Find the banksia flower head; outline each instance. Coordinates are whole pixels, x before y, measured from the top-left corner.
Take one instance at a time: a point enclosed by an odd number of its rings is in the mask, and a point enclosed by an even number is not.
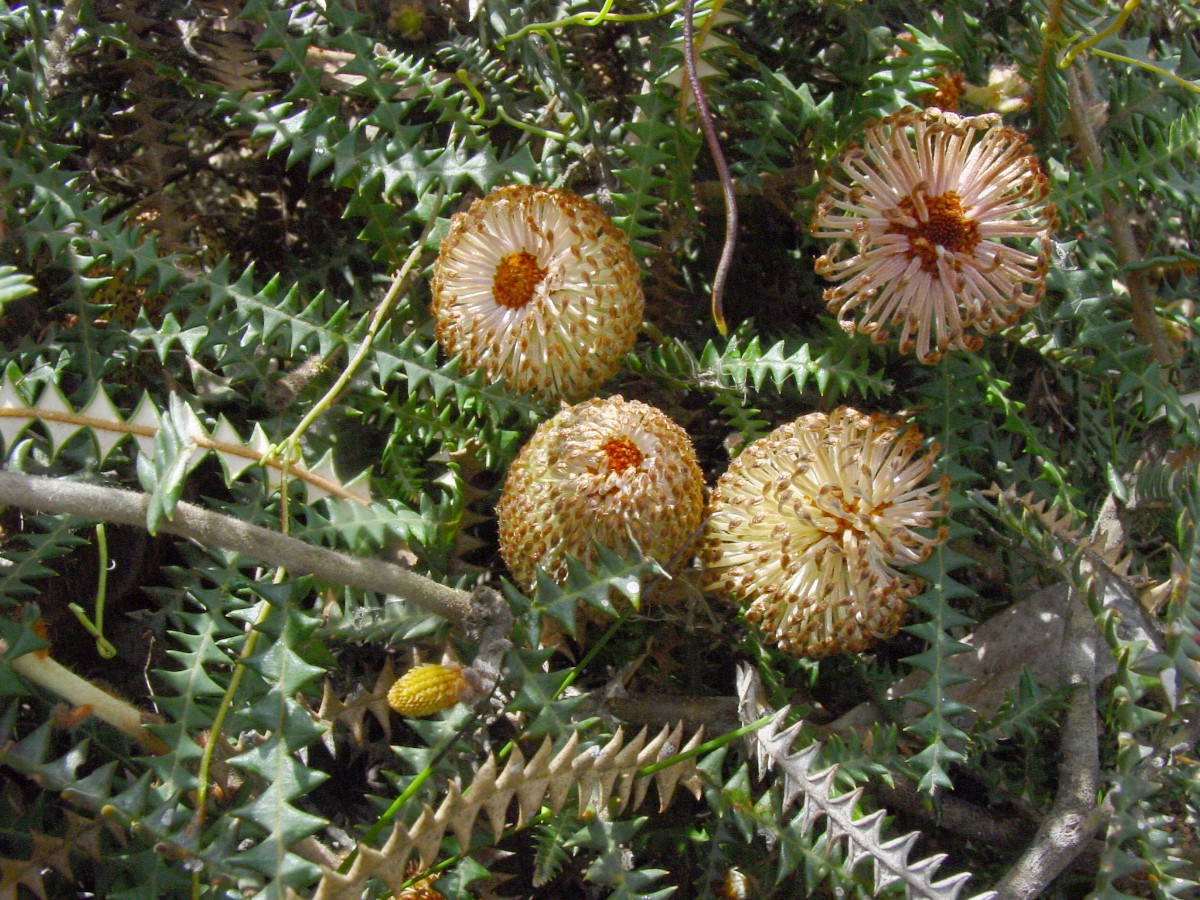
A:
[[[661,411],[646,404],[617,397],[594,399],[564,409],[539,427],[511,466],[498,506],[500,551],[516,582],[527,591],[534,587],[539,565],[561,584],[566,580],[568,554],[589,566],[596,561],[594,542],[615,549],[623,548],[631,537],[645,553],[668,567],[692,545],[701,524],[704,502],[703,477],[691,442],[685,431]]]
[[[922,435],[899,420],[843,407],[828,413],[812,413],[782,426],[744,449],[718,481],[700,550],[705,588],[727,597],[745,608],[745,617],[786,653],[817,658],[863,649],[896,633],[906,613],[908,598],[918,593],[920,582],[897,568],[924,560],[945,536],[945,529],[932,538],[917,533],[947,513],[948,479],[926,484],[939,452],[935,445],[922,454]]]
[[[432,279],[432,305],[438,340],[448,355],[461,355],[467,371],[479,370],[518,393],[529,393],[546,403],[585,398],[616,371],[623,356],[632,347],[641,324],[644,301],[638,266],[624,232],[615,227],[599,206],[570,192],[529,186],[500,187],[454,217],[439,254]]]
[[[922,363],[936,362],[949,349],[978,350],[983,336],[1011,324],[1042,299],[1056,217],[1054,206],[1046,202],[1048,180],[1023,134],[1001,125],[996,114],[966,117],[932,108],[901,112],[868,126],[862,146],[850,145],[826,177],[826,187],[818,200],[811,231],[834,242],[816,264],[816,272],[839,284],[825,290],[824,299],[848,332],[856,330],[882,342],[898,327],[901,352],[914,352]]]
[[[470,684],[464,676],[461,665],[424,664],[415,666],[398,679],[389,690],[387,699],[390,707],[399,714],[410,717],[428,716],[457,704],[471,692]]]

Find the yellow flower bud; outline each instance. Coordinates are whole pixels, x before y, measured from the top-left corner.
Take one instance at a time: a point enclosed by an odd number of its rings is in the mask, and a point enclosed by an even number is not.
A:
[[[469,690],[469,685],[459,665],[425,664],[413,667],[394,683],[388,693],[388,705],[403,716],[418,717],[427,716],[457,704]]]

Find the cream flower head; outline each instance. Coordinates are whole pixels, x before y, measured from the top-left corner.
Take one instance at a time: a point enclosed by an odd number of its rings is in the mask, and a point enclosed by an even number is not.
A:
[[[834,242],[816,264],[816,272],[839,284],[825,290],[824,299],[847,331],[858,330],[881,342],[898,326],[901,352],[914,352],[922,363],[936,362],[949,349],[978,350],[983,336],[1011,324],[1042,299],[1056,221],[1055,206],[1046,202],[1048,180],[1024,135],[1003,125],[995,114],[965,117],[932,108],[901,112],[868,126],[862,145],[852,145],[844,151],[818,200],[811,231]]]
[[[432,307],[438,339],[447,355],[461,355],[467,371],[482,370],[489,379],[498,380],[515,392],[531,394],[546,403],[584,398],[615,373],[623,356],[632,347],[640,327],[644,303],[639,270],[627,238],[595,203],[566,191],[527,186],[510,186],[495,190],[454,216],[437,258],[432,279]]]
[[[695,540],[703,518],[704,482],[691,441],[685,431],[665,414],[650,405],[616,396],[606,399],[593,399],[564,409],[539,427],[511,466],[498,506],[500,551],[517,584],[527,591],[533,589],[539,565],[561,584],[566,580],[568,554],[590,566],[596,559],[595,543],[621,550],[632,537],[642,551],[665,566],[674,565]]]
[[[926,484],[937,457],[936,445],[921,453],[922,435],[899,420],[843,407],[828,413],[811,413],[781,427],[746,447],[717,482],[700,550],[706,589],[727,597],[745,608],[745,617],[784,652],[817,658],[861,650],[896,633],[906,613],[908,598],[918,593],[920,582],[897,568],[924,560],[945,536],[944,529],[933,538],[917,533],[947,513],[948,479]]]

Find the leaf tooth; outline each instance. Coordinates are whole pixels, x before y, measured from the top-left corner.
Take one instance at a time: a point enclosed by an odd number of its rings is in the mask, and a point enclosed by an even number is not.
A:
[[[525,766],[525,782],[517,788],[518,810],[517,828],[524,827],[540,809],[551,777],[551,760],[553,749],[553,742],[548,735],[543,741],[536,753]]]
[[[227,483],[234,481],[248,468],[258,462],[261,457],[258,451],[248,446],[224,415],[220,415],[210,437],[214,451],[218,457],[225,473]]]
[[[847,817],[851,817],[853,809],[861,797],[863,788],[859,787],[837,797],[829,797],[828,802],[829,806]],[[830,767],[814,777],[814,781],[822,780],[832,786],[832,781],[837,769],[836,765]]]
[[[644,726],[634,739],[626,744],[624,748],[617,754],[611,774],[602,778],[603,794],[614,816],[620,815],[627,807],[639,766],[638,759],[645,744],[648,731]]]
[[[931,891],[938,897],[947,900],[954,900],[971,877],[971,872],[961,872],[930,885]],[[995,892],[990,891],[971,899],[974,900],[987,900],[996,896]]]
[[[678,741],[682,733],[682,720],[676,725],[677,735],[673,735],[670,726],[664,725],[655,738],[646,745],[641,752],[637,761],[639,769],[673,754]],[[651,778],[637,778],[633,787],[632,808],[636,809],[642,804],[651,782]]]
[[[428,867],[436,861],[445,832],[444,827],[439,827],[436,823],[436,814],[428,804],[422,804],[422,812],[409,832],[414,835],[413,842],[419,858],[423,867]]]
[[[895,861],[894,865],[898,868],[907,866],[907,858],[913,846],[920,836],[920,832],[914,831],[893,839],[881,844],[879,848],[880,853],[889,859]],[[880,873],[876,872],[876,884],[879,885]]]
[[[803,721],[798,721],[780,732],[779,727],[786,718],[789,707],[784,707],[777,713],[775,718],[762,731],[770,729],[767,734],[763,735],[761,742],[767,752],[768,756],[765,771],[769,771],[775,758],[783,758],[788,757],[788,753],[803,725]],[[816,751],[817,747],[815,744],[795,755],[797,759],[803,760],[803,767],[807,769],[807,762]]]
[[[255,423],[250,439],[247,443],[261,456],[266,454],[272,444],[265,431],[262,427],[261,423]]]
[[[672,766],[659,772],[654,776],[660,799],[660,812],[668,807],[677,787],[682,784],[698,799],[702,793],[702,782],[696,770],[694,758],[687,762]],[[678,752],[682,754],[690,752],[700,745],[703,739],[704,730],[701,726]],[[681,721],[677,727],[677,732],[681,739],[683,729]],[[677,738],[673,735],[671,739],[673,743]]]
[[[847,840],[845,871],[852,872],[864,857],[872,858],[872,850],[877,849],[880,842],[880,830],[885,810],[876,811],[853,822],[855,833],[844,833]],[[831,831],[841,832],[841,829],[831,825]],[[838,833],[835,838],[840,838],[844,834]]]
[[[555,756],[550,765],[550,778],[549,789],[546,802],[552,812],[556,813],[561,810],[571,789],[575,784],[573,776],[573,763],[575,756],[575,750],[579,741],[579,731],[572,731],[567,741],[559,752]]]
[[[27,736],[14,744],[10,743],[5,748],[5,758],[21,765],[26,769],[33,769],[44,765],[49,755],[49,743],[51,735],[51,724],[48,720],[36,728]],[[85,749],[91,744],[86,739],[79,744]]]
[[[476,772],[464,795],[465,802],[476,809],[480,808],[495,791],[498,770],[497,761],[493,753],[489,753],[483,764]]]
[[[82,426],[77,415],[55,383],[49,383],[43,390],[35,406],[35,411],[46,429],[49,436],[52,454],[57,454],[61,448]]]
[[[126,423],[141,454],[153,457],[155,437],[161,426],[161,414],[148,394],[144,392],[133,413],[126,419]]]
[[[90,774],[78,780],[63,791],[61,796],[74,802],[93,804],[97,807],[101,807],[111,794],[113,779],[118,767],[117,761],[110,761]]]
[[[123,418],[102,386],[98,386],[90,401],[80,411],[80,415],[90,420],[87,424],[98,448],[99,459],[102,463],[118,444],[122,442],[130,433]],[[111,427],[104,427],[106,422]]]
[[[620,726],[605,747],[593,746],[587,748],[572,761],[572,767],[577,787],[578,807],[581,813],[590,808],[600,812],[603,808],[603,798],[595,799],[595,792],[599,782],[598,772],[610,762],[623,740],[623,729]],[[609,751],[606,759],[602,756],[605,751]]]
[[[306,467],[302,462],[294,464],[291,468],[293,473],[304,480],[310,501],[314,502],[335,493],[341,493],[342,486],[333,464],[332,452],[330,449],[314,467]]]
[[[813,782],[817,789],[822,789],[828,794],[828,784],[819,784],[822,776],[829,774],[828,770],[815,776],[807,774],[820,747],[815,743],[789,757],[781,753],[776,757],[783,761],[784,767],[783,812],[790,808],[799,794],[806,794],[812,789],[804,782],[809,781]]]
[[[929,882],[936,870],[947,857],[946,853],[938,853],[917,861],[907,864],[908,871],[926,881]]]
[[[514,744],[512,753],[507,764],[496,780],[494,789],[484,798],[483,807],[486,811],[493,830],[493,843],[499,843],[506,824],[506,813],[511,800],[524,778],[524,756]]]
[[[874,893],[877,897],[884,890],[891,885],[901,880],[900,875],[890,866],[882,865],[878,859],[874,859]]]
[[[316,891],[313,895],[313,900],[334,900],[352,895],[353,891],[359,887],[360,877],[352,873],[342,874],[329,867],[323,867],[321,880]],[[366,853],[372,856],[381,855],[376,851],[368,847],[359,845],[360,860]]]
[[[382,848],[376,850],[363,843],[358,844],[359,854],[348,874],[355,879],[356,886],[360,886],[367,877],[374,875],[390,885],[405,880],[408,862],[414,850],[414,840],[412,834],[400,819],[396,819],[392,831]]]
[[[0,384],[0,433],[3,437],[6,448],[10,450],[18,437],[31,423],[33,419],[30,408],[21,396],[7,372]]]
[[[479,800],[469,801],[464,799],[460,781],[456,776],[447,783],[445,795],[436,812],[435,819],[444,832],[448,828],[453,831],[461,846],[469,847],[472,834],[479,807]]]
[[[797,818],[801,835],[809,835],[814,827],[827,813],[827,807],[818,800],[816,794],[806,792]]]

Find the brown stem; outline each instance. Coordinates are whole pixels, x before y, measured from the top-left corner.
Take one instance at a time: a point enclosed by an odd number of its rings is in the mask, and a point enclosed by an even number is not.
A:
[[[723,335],[728,332],[723,310],[723,292],[735,250],[738,227],[737,208],[733,182],[698,74],[693,23],[695,0],[686,0],[683,23],[685,70],[689,86],[695,100],[702,129],[716,168],[723,192],[726,217],[725,236],[721,254],[712,284],[712,316],[719,333]]]
[[[1142,259],[1131,224],[1131,215],[1124,205],[1106,191],[1101,197],[1105,218],[1108,224],[1118,260],[1126,270],[1126,284],[1132,304],[1132,323],[1139,340],[1150,349],[1153,359],[1160,364],[1167,364],[1174,358],[1171,348],[1161,328],[1155,311],[1154,298],[1143,270],[1134,268]],[[1074,140],[1098,177],[1104,169],[1103,154],[1095,132],[1088,119],[1089,110],[1095,107],[1095,99],[1084,88],[1077,70],[1073,68],[1067,72],[1068,90],[1068,118]]]

